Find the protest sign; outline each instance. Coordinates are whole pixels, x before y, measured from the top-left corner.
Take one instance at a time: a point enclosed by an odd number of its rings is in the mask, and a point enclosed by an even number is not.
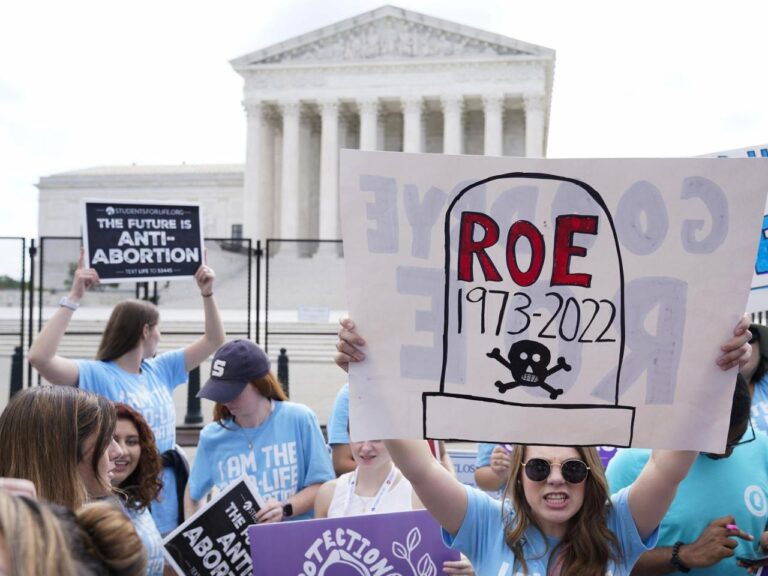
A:
[[[87,265],[96,269],[102,282],[143,281],[192,277],[203,261],[203,243],[201,210],[199,205],[190,203],[152,203],[123,201],[117,202],[87,199],[82,201],[83,240]]]
[[[164,553],[167,561],[180,576],[212,576],[223,574],[230,576],[251,576],[252,568],[247,528],[256,522],[255,515],[263,505],[263,501],[248,477],[244,477],[220,493],[205,506],[164,539]]]
[[[367,343],[365,361],[350,366],[351,431],[355,439],[405,437],[561,445],[598,445],[682,448],[721,452],[726,440],[735,371],[721,372],[714,363],[721,343],[731,336],[746,303],[768,180],[768,163],[744,159],[553,160],[342,151],[340,187],[349,312]]]
[[[361,576],[397,575],[404,576],[436,576],[442,573],[442,563],[447,560],[459,560],[459,553],[449,549],[443,544],[438,524],[426,510],[382,514],[374,514],[251,526],[249,530],[254,576],[290,575],[295,576],[316,576],[342,574]]]
[[[768,310],[768,204],[764,208],[762,225],[759,231],[759,242],[753,278],[746,310],[749,313]],[[768,144],[754,146],[718,152],[703,157],[731,158],[760,158],[768,161]]]

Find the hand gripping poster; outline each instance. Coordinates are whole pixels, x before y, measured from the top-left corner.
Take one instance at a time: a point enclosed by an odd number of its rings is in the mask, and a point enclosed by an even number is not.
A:
[[[768,163],[739,159],[643,159],[557,160],[342,151],[340,189],[349,312],[365,342],[366,359],[350,368],[351,433],[356,439],[401,437],[559,445],[638,446],[721,451],[725,443],[736,370],[722,372],[715,364],[721,343],[730,338],[747,301],[768,181]]]

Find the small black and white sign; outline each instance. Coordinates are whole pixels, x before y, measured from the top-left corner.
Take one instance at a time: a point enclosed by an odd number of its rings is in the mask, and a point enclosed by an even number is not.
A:
[[[83,217],[83,239],[86,257],[86,265],[95,268],[102,282],[140,281],[192,277],[204,260],[201,209],[200,204],[186,203],[153,203],[124,201],[116,202],[86,199],[82,201]]]
[[[247,527],[257,523],[255,516],[264,504],[252,482],[245,476],[220,493],[205,506],[165,538],[163,542],[166,560],[180,576],[208,576],[223,575],[250,576],[252,572],[252,562]]]

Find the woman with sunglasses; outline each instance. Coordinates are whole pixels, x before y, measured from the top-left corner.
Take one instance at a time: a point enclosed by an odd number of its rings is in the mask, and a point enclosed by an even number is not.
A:
[[[411,440],[386,440],[385,444],[395,464],[411,483],[418,497],[443,528],[447,543],[467,555],[478,573],[505,576],[512,574],[556,574],[560,576],[601,576],[607,573],[617,576],[629,574],[638,556],[654,545],[657,528],[674,497],[678,485],[686,475],[698,453],[690,451],[654,450],[648,463],[630,487],[609,498],[608,485],[595,447],[517,446],[513,449],[511,469],[502,504],[481,491],[464,486],[433,461],[423,442]],[[346,371],[350,362],[361,361],[366,357],[360,349],[366,342],[356,333],[351,320],[342,319],[335,362]],[[748,320],[745,316],[734,331],[734,337],[723,344],[717,363],[724,370],[735,367],[748,358]]]

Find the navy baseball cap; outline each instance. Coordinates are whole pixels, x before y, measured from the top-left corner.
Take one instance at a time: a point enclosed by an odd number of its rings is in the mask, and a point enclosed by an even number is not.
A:
[[[227,403],[235,399],[243,390],[248,383],[262,377],[268,373],[271,365],[269,357],[259,346],[249,340],[243,339],[238,339],[224,344],[216,352],[212,361],[210,377],[198,393],[197,397],[211,400],[218,403]]]

